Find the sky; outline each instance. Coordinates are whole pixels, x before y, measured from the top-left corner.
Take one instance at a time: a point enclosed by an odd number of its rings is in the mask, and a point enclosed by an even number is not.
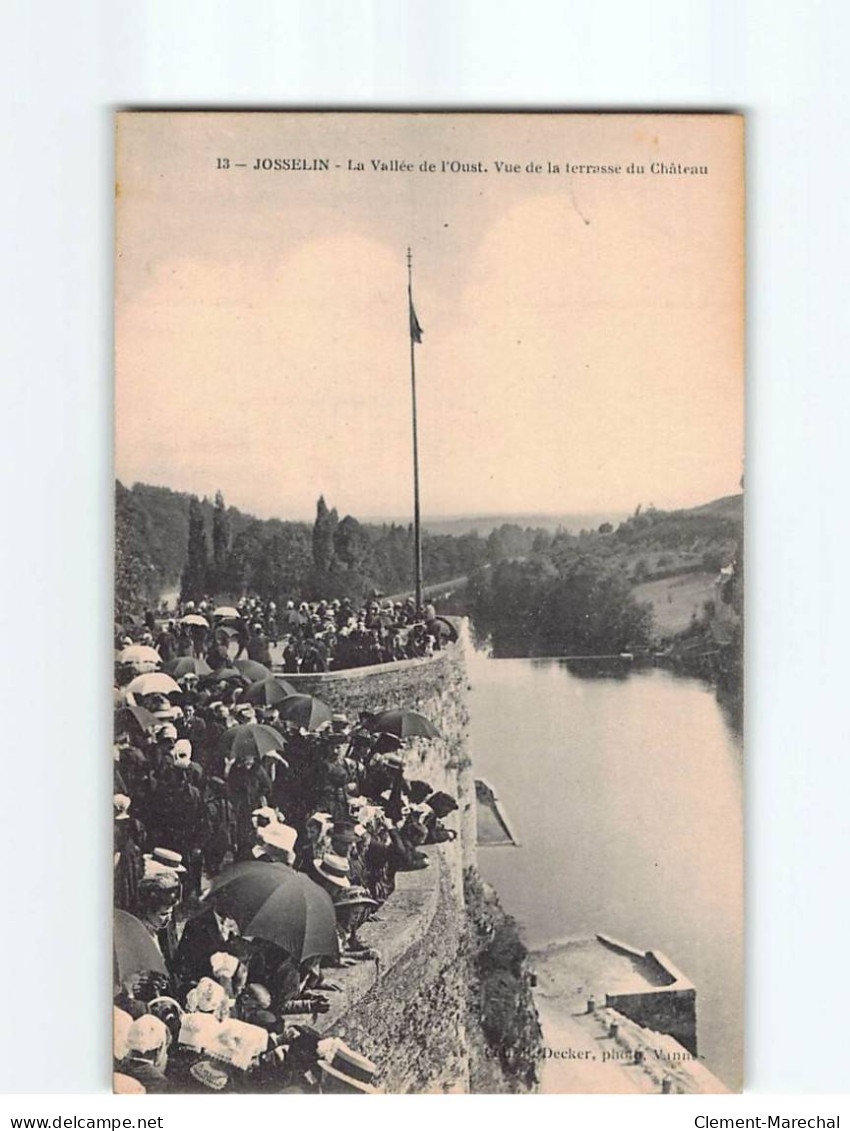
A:
[[[639,502],[666,508],[694,505],[738,491],[743,467],[743,220],[741,121],[717,116],[140,113],[120,115],[117,132],[116,397],[116,476],[127,484],[139,481],[210,496],[221,488],[227,502],[262,517],[311,518],[319,493],[342,513],[401,516],[412,510],[412,475],[406,249],[412,247],[414,303],[425,336],[415,348],[423,515],[632,511]],[[547,162],[643,165],[647,173],[604,175],[549,173]],[[256,158],[327,158],[326,172],[253,171]],[[651,161],[709,166],[706,176],[649,174]],[[411,161],[414,171],[373,171],[370,161]],[[463,161],[470,171],[440,172],[442,161]],[[518,165],[520,172],[496,171],[497,161]]]

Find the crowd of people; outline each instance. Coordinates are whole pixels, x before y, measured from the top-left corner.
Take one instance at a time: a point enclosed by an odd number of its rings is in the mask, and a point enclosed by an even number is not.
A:
[[[280,611],[275,602],[254,596],[242,597],[235,606],[217,606],[211,597],[180,602],[174,611],[165,610],[165,616],[159,621],[154,610],[146,610],[143,624],[116,626],[116,643],[127,640],[155,647],[165,664],[184,656],[204,657],[214,668],[236,641],[238,658],[244,656],[270,666],[274,649],[279,649],[285,673],[314,673],[430,656],[455,634],[450,622],[438,616],[432,602],[418,609],[413,598],[394,601],[376,596],[359,607],[348,598],[312,602],[288,600]]]
[[[145,626],[160,654],[155,660],[147,643],[129,644],[121,637],[117,666],[114,760],[115,1022],[115,1066],[117,1090],[372,1091],[376,1066],[332,1035],[322,1035],[314,1026],[340,988],[332,971],[380,956],[359,938],[360,928],[394,892],[397,873],[429,866],[423,847],[455,836],[442,822],[458,807],[455,798],[405,774],[405,733],[434,734],[429,722],[410,710],[346,718],[310,696],[289,695],[284,675],[256,671],[264,662],[251,652],[240,673],[231,640],[221,663],[212,666],[207,629],[203,651],[161,656],[166,624],[157,636]],[[270,636],[267,608],[261,621],[254,605],[244,619]],[[185,620],[205,613],[183,608],[179,620]]]

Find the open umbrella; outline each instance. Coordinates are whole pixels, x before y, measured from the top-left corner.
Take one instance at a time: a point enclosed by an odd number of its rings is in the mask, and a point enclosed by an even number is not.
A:
[[[307,959],[326,957],[338,960],[338,946],[335,910],[330,896],[307,876],[281,864],[258,861],[250,861],[230,867],[215,880],[207,898],[214,908],[219,900],[225,900],[226,909],[236,920],[244,937],[267,940],[281,947],[299,963]]]
[[[221,681],[228,682],[238,681],[244,684],[249,681],[237,669],[227,666],[212,670],[209,674],[203,677],[201,681],[202,685],[216,683]]]
[[[240,724],[225,731],[221,736],[219,743],[221,750],[232,757],[259,756],[282,749],[283,739],[280,733],[270,726],[256,724]]]
[[[234,662],[233,667],[252,682],[260,681],[272,677],[272,671],[265,665],[250,659],[239,659]]]
[[[270,706],[276,705],[286,698],[296,694],[295,688],[284,680],[270,676],[266,678],[260,679],[250,685],[246,692],[244,697],[246,701],[259,705]]]
[[[119,663],[148,663],[157,665],[161,663],[161,657],[159,653],[155,648],[146,645],[136,644],[125,647],[118,656]]]
[[[238,619],[241,615],[236,608],[228,606],[219,606],[214,609],[213,614],[214,617],[224,619]]]
[[[199,677],[209,675],[212,670],[203,658],[182,656],[170,661],[163,669],[177,680],[188,674],[193,674]]]
[[[137,974],[145,974],[149,972],[167,973],[163,958],[152,937],[143,924],[136,918],[125,911],[116,909],[113,913],[113,967],[115,984],[124,985]]]
[[[182,616],[180,623],[187,625],[200,627],[209,628],[209,623],[206,618],[198,614],[189,614],[183,617]]]
[[[292,694],[283,699],[277,704],[281,717],[307,730],[314,730],[324,723],[331,721],[333,712],[327,704],[312,696],[305,694]]]
[[[180,687],[171,676],[163,672],[153,672],[140,675],[131,681],[125,690],[135,695],[163,694],[167,696],[181,691]]]
[[[395,735],[400,738],[420,737],[431,738],[440,737],[439,731],[426,717],[415,711],[408,709],[391,709],[376,716],[369,724],[371,730]]]
[[[135,724],[143,734],[149,732],[160,722],[153,713],[145,708],[137,705],[123,705],[116,713],[116,732],[122,725]]]

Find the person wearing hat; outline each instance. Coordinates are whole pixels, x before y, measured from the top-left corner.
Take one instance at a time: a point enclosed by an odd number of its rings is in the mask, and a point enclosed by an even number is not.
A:
[[[298,673],[300,669],[301,655],[301,651],[299,643],[295,636],[290,633],[283,650],[283,667],[284,673],[291,674]]]
[[[207,724],[198,711],[197,705],[198,699],[197,685],[198,677],[189,672],[189,676],[183,678],[184,693],[183,698],[183,718],[177,726],[179,737],[188,739],[192,743],[193,749],[193,756],[203,767],[206,753],[207,737]]]
[[[187,890],[192,896],[200,893],[201,846],[205,839],[205,825],[206,813],[201,794],[189,765],[178,763],[173,753],[177,743],[172,746],[171,765],[162,765],[152,794],[149,813],[149,833],[155,844],[168,847],[181,855],[188,872]]]
[[[254,708],[250,703],[239,703],[234,706],[234,711],[237,721],[240,725],[250,725],[256,723],[256,716]]]
[[[248,658],[271,668],[272,660],[268,638],[265,634],[262,626],[259,622],[255,622],[252,627],[250,636],[246,644]]]
[[[150,759],[152,776],[155,780],[165,767],[173,762],[172,751],[178,737],[176,727],[169,721],[163,721],[154,730],[154,745],[151,751]]]
[[[319,780],[317,784],[317,803],[320,808],[327,811],[338,821],[346,820],[348,816],[348,785],[353,782],[359,791],[357,784],[359,773],[359,766],[354,760],[347,757],[345,750],[346,736],[342,734],[328,734],[323,740],[323,759],[319,766]]]
[[[374,1084],[377,1072],[377,1065],[366,1057],[352,1049],[339,1038],[324,1038],[317,1046],[320,1081],[320,1092],[324,1094],[374,1094],[378,1091]]]
[[[257,828],[257,838],[258,842],[252,852],[254,859],[286,865],[291,868],[294,864],[296,859],[295,846],[298,836],[297,831],[292,827],[277,821],[272,821]]]
[[[207,775],[203,793],[203,801],[205,812],[205,832],[200,846],[204,868],[210,878],[215,877],[220,872],[227,854],[233,851],[235,843],[235,815],[226,780],[216,775]]]
[[[321,858],[313,860],[308,875],[335,899],[341,891],[346,891],[351,887],[350,874],[350,867],[347,858],[333,853],[326,853]]]
[[[333,820],[330,814],[322,811],[316,811],[307,818],[305,825],[305,836],[297,852],[297,867],[299,871],[311,872],[314,860],[323,857],[326,852],[330,851],[330,832],[333,826]]]
[[[173,620],[169,620],[156,638],[155,647],[160,656],[163,665],[167,664],[176,657],[177,649],[177,640],[174,631],[174,624]]]
[[[431,844],[455,839],[457,835],[455,830],[444,828],[442,820],[458,809],[458,803],[452,796],[444,792],[438,791],[433,793],[427,798],[425,806],[426,811],[423,822],[427,831],[426,843]]]
[[[167,1027],[160,1019],[150,1014],[145,1014],[134,1021],[126,1035],[127,1054],[122,1063],[122,1073],[138,1081],[148,1093],[161,1094],[169,1091],[169,1084],[166,1075],[170,1037]]]
[[[229,795],[233,805],[235,821],[235,860],[250,859],[252,850],[256,842],[255,831],[252,819],[253,812],[268,805],[272,792],[272,783],[260,759],[249,753],[238,758],[231,767],[227,775]]]
[[[175,765],[184,768],[191,783],[202,790],[204,773],[202,768],[193,758],[193,744],[188,738],[178,738],[172,749],[172,755]]]
[[[368,841],[368,834],[362,826],[350,821],[335,822],[330,836],[332,853],[341,856],[348,860],[350,871],[350,878],[352,883],[361,886],[366,884],[366,866],[364,856]]]
[[[113,1012],[113,1052],[114,1066],[117,1070],[128,1053],[127,1036],[133,1024],[134,1018],[124,1010],[114,1005]]]
[[[114,815],[114,880],[113,887],[115,907],[128,911],[137,903],[139,885],[144,873],[144,863],[142,849],[144,842],[140,823],[130,817],[131,798],[123,794],[116,794],[113,799]]]
[[[379,957],[376,951],[360,941],[357,935],[358,930],[365,920],[375,912],[379,905],[363,885],[352,885],[347,891],[343,891],[333,900],[337,919],[337,930],[340,943],[340,952],[357,959],[374,958]]]
[[[174,974],[177,945],[176,927],[173,921],[174,910],[181,897],[181,886],[176,867],[157,865],[157,855],[167,852],[161,849],[155,849],[153,854],[145,858],[147,869],[149,861],[158,866],[156,870],[145,875],[139,884],[137,900],[133,913],[147,929],[162,957],[170,975]]]

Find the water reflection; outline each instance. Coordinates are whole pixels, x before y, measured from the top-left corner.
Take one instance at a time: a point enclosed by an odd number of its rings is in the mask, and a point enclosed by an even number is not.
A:
[[[604,930],[640,947],[663,950],[698,986],[700,1050],[713,1070],[731,1087],[739,1086],[741,1049],[742,909],[741,746],[708,684],[661,669],[618,664],[593,672],[583,663],[520,659],[494,660],[479,652],[470,657],[473,753],[476,770],[495,783],[523,847],[483,849],[478,852],[482,873],[496,885],[508,910],[523,923],[530,946]]]

